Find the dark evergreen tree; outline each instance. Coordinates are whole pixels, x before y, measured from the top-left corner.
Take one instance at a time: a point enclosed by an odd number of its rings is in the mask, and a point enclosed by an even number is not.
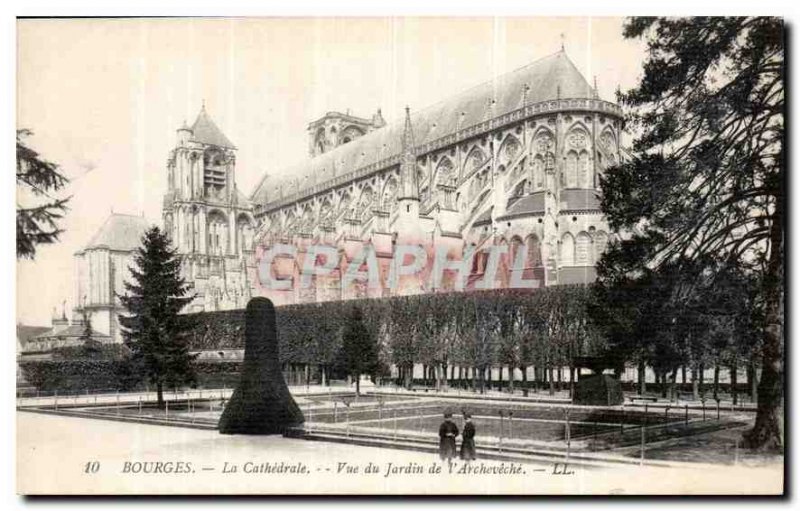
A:
[[[378,371],[380,365],[377,341],[365,324],[363,314],[360,308],[354,306],[351,310],[343,330],[341,348],[338,362],[341,368],[356,381],[356,394],[360,394],[360,375],[367,374],[374,376]]]
[[[125,282],[126,295],[119,297],[128,315],[120,315],[120,321],[125,344],[130,349],[133,364],[157,389],[159,407],[163,406],[163,390],[165,385],[173,386],[194,383],[193,363],[194,356],[190,354],[182,334],[188,327],[184,318],[178,314],[194,297],[189,295],[190,287],[180,275],[180,261],[167,236],[157,227],[152,227],[143,235],[142,246],[137,249],[134,257],[135,267],[131,268],[132,282]]]
[[[629,276],[671,265],[671,271],[684,272],[684,266],[704,265],[702,276],[730,267],[759,274],[766,318],[762,346],[762,367],[756,425],[745,437],[751,447],[780,447],[782,443],[783,340],[784,188],[784,34],[780,18],[697,18],[631,18],[624,27],[625,38],[646,38],[648,50],[641,82],[632,90],[620,95],[621,103],[629,109],[628,126],[635,135],[631,157],[602,177],[602,208],[613,230],[632,233],[631,240],[613,245],[601,263],[601,279],[618,270],[617,263],[634,263],[625,268]]]
[[[35,151],[25,144],[24,139],[33,133],[28,130],[23,129],[16,132],[16,180],[18,188],[33,198],[32,204],[24,207],[18,202],[16,212],[16,244],[17,258],[34,259],[37,245],[55,242],[63,231],[57,224],[66,211],[69,198],[53,198],[50,193],[59,191],[67,185],[68,179],[60,173],[57,165],[44,159]]]

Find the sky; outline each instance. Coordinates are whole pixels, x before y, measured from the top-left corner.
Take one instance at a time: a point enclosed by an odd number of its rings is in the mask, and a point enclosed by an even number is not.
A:
[[[397,18],[369,18],[95,19],[17,20],[17,127],[34,131],[28,142],[72,180],[63,194],[72,196],[59,243],[38,247],[36,259],[17,263],[17,322],[49,326],[54,307],[60,312],[65,301],[68,316],[73,300],[73,254],[87,243],[111,212],[139,214],[160,226],[162,197],[166,190],[166,159],[177,138],[175,131],[185,120],[191,125],[202,105],[237,148],[236,185],[248,196],[264,175],[283,175],[282,169],[308,156],[307,124],[332,110],[369,118],[379,107],[388,123],[401,118],[405,105],[417,110],[563,48],[591,84],[595,77],[601,98],[613,101],[615,90],[633,87],[641,73],[644,43],[622,38],[623,19],[606,17],[524,18]]]

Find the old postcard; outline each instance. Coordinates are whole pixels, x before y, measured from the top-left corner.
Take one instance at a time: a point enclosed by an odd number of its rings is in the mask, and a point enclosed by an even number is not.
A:
[[[569,495],[782,495],[784,491],[784,348],[785,100],[784,21],[774,17],[516,17],[57,18],[17,19],[16,442],[17,492],[25,495],[236,494]]]

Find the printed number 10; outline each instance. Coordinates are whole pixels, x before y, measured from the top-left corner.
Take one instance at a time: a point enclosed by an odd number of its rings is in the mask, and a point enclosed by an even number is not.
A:
[[[99,462],[95,461],[91,461],[86,463],[85,468],[85,473],[95,473],[99,471],[100,466]]]

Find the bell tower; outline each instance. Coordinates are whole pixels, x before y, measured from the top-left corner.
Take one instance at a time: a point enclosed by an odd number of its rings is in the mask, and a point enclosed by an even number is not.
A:
[[[248,266],[248,258],[251,254],[254,223],[250,201],[238,191],[235,180],[236,162],[236,148],[211,118],[204,104],[191,127],[185,123],[177,130],[176,145],[170,152],[167,163],[168,189],[163,202],[162,213],[165,231],[170,234],[174,246],[181,257],[184,277],[193,283],[202,307],[194,310],[216,310],[222,308],[233,292],[231,285],[236,288],[235,296],[250,296],[250,291],[243,269]]]

